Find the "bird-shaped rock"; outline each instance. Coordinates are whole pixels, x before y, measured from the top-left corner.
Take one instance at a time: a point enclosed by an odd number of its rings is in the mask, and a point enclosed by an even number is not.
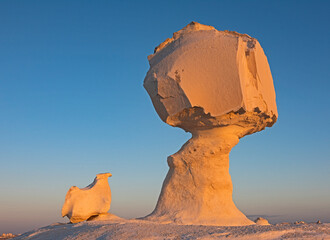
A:
[[[93,182],[85,188],[81,189],[73,185],[69,190],[66,195],[65,201],[62,208],[62,217],[68,217],[72,223],[82,222],[93,216],[96,216],[108,212],[110,208],[111,200],[111,192],[110,187],[108,181],[108,177],[112,177],[112,174],[108,173],[97,174],[97,175]]]

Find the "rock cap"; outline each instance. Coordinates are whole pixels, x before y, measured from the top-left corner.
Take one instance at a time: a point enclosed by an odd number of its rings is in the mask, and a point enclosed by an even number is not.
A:
[[[150,68],[144,80],[144,86],[148,93],[158,114],[162,120],[172,126],[180,127],[187,131],[220,127],[230,124],[238,124],[248,121],[250,125],[260,125],[264,126],[251,131],[259,131],[274,124],[277,119],[277,111],[273,81],[267,59],[258,41],[248,35],[230,31],[218,31],[214,27],[192,22],[156,47],[154,53],[148,57]]]

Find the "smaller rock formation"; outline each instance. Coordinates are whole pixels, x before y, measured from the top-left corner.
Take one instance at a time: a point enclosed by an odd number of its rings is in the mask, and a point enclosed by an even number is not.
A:
[[[258,217],[254,222],[258,225],[270,225],[267,219],[260,217]]]
[[[321,224],[323,223],[319,220],[315,223],[317,224]]]
[[[301,224],[305,224],[305,222],[303,221],[297,221],[295,222],[293,223],[297,225]]]
[[[11,233],[2,233],[4,234],[0,235],[0,239],[4,239],[2,240],[13,238],[17,236],[18,235],[15,235]]]
[[[70,222],[75,223],[85,221],[91,217],[106,213],[109,211],[111,202],[111,192],[110,187],[108,181],[108,177],[112,176],[112,174],[108,173],[97,174],[97,175],[93,182],[93,183],[82,189],[75,186],[71,187],[67,193],[64,204],[62,208],[62,217],[67,216],[70,220]]]

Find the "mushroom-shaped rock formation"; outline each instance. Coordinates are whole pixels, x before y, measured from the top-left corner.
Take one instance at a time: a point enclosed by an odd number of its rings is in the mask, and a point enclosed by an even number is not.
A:
[[[154,53],[148,57],[150,68],[144,80],[144,85],[160,118],[169,125],[182,128],[192,134],[192,138],[176,153],[168,157],[169,171],[163,184],[162,190],[155,210],[145,218],[149,220],[187,224],[220,225],[244,225],[255,224],[236,208],[232,198],[233,187],[229,171],[229,153],[242,137],[262,130],[266,127],[270,127],[277,121],[277,110],[273,82],[267,59],[258,41],[247,35],[229,31],[219,31],[212,27],[193,22],[156,47]]]
[[[108,181],[108,177],[113,176],[109,173],[101,173],[103,174],[98,174],[92,183],[83,189],[79,189],[78,187],[74,186],[70,188],[66,195],[64,204],[62,208],[62,217],[67,216],[73,224],[74,223],[81,222],[98,215],[106,213],[109,211],[111,202],[111,192],[110,187]]]

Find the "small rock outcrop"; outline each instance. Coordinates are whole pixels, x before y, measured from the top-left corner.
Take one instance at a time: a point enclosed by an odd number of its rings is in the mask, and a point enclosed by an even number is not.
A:
[[[233,187],[229,171],[229,154],[232,148],[238,143],[240,138],[272,126],[277,121],[277,111],[273,81],[267,59],[258,41],[247,35],[229,31],[219,31],[212,27],[193,22],[156,47],[153,55],[148,56],[150,68],[144,80],[144,85],[160,118],[166,123],[175,127],[179,127],[192,134],[192,138],[176,153],[168,157],[167,161],[170,169],[164,181],[161,193],[155,210],[144,219],[155,221],[185,224],[236,226],[255,224],[244,215],[235,205],[232,198]]]
[[[62,208],[62,217],[67,216],[70,220],[70,222],[75,223],[84,221],[92,217],[107,213],[109,211],[111,202],[111,192],[110,187],[108,181],[108,177],[113,176],[109,173],[96,174],[97,175],[92,184],[82,189],[75,186],[70,188],[66,195],[64,204]]]
[[[2,233],[4,234],[0,235],[0,240],[5,240],[13,238],[17,236],[18,235],[15,235],[11,233]]]
[[[104,213],[94,216],[91,217],[86,220],[88,221],[122,221],[123,219],[113,214],[109,213]]]
[[[305,224],[305,222],[303,221],[297,221],[295,222],[293,223],[297,225],[301,224]]]
[[[258,225],[270,225],[267,219],[260,217],[258,217],[254,222]]]

